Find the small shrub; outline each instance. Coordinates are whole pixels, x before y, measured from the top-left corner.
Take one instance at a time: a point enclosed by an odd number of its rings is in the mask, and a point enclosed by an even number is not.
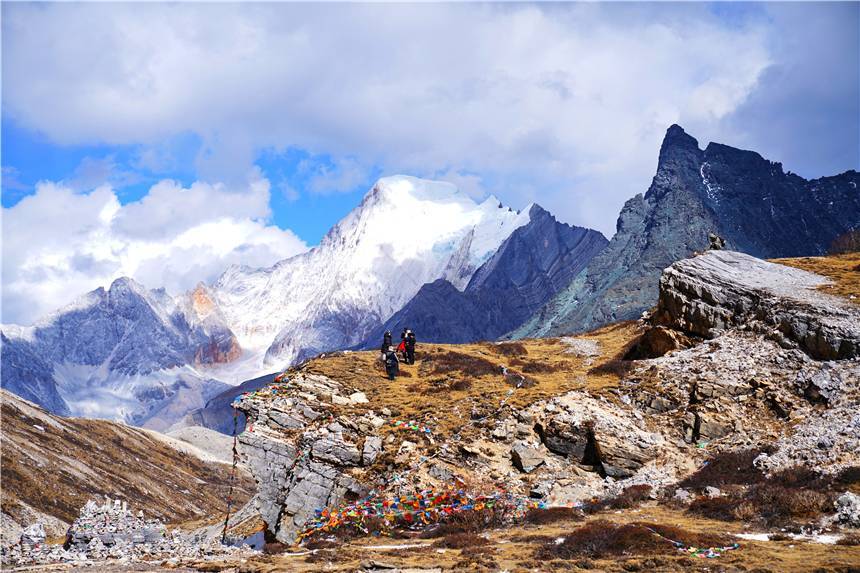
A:
[[[738,518],[735,513],[735,509],[739,506],[739,500],[726,496],[711,498],[703,496],[695,499],[691,502],[688,510],[689,512],[703,517],[725,521],[731,521]]]
[[[422,363],[420,368],[422,375],[431,374],[445,374],[453,372],[460,372],[468,376],[477,377],[496,374],[500,374],[501,370],[499,366],[491,361],[481,357],[464,354],[452,351],[448,351],[427,357]]]
[[[750,486],[746,492],[727,495],[715,498],[699,497],[691,503],[688,511],[701,516],[726,521],[738,520],[743,521],[760,521],[767,526],[779,526],[784,525],[796,519],[810,519],[818,517],[832,508],[831,496],[822,492],[808,489],[784,487],[770,482]]]
[[[552,507],[544,509],[532,509],[527,512],[525,516],[525,521],[532,524],[543,525],[560,521],[573,520],[582,520],[582,514],[575,509],[566,507]]]
[[[637,484],[626,488],[616,496],[593,500],[584,503],[583,510],[586,513],[592,514],[609,509],[627,509],[636,507],[643,501],[649,499],[652,488],[646,484]]]
[[[469,390],[472,386],[472,381],[467,379],[458,379],[451,384],[450,387],[451,390],[460,391],[464,391]]]
[[[440,547],[452,549],[463,549],[469,547],[475,547],[485,545],[489,543],[487,539],[474,533],[454,533],[437,540],[433,544],[434,547]]]
[[[651,485],[645,484],[637,484],[626,488],[617,496],[609,501],[611,509],[627,509],[637,507],[640,503],[649,499],[652,489]]]
[[[674,526],[640,522],[636,524],[652,529],[664,537],[674,540],[689,546],[706,547],[724,546],[730,543],[730,540],[723,536],[712,534],[691,532]]]
[[[559,371],[560,367],[543,361],[532,361],[524,364],[521,369],[524,373],[533,374],[544,374],[553,373]]]
[[[402,378],[411,378],[413,377],[412,373],[408,371],[401,368],[398,372],[397,377]]]
[[[725,545],[726,540],[717,536],[689,532],[676,527],[640,522],[628,524],[618,524],[603,520],[597,520],[584,525],[564,536],[564,540],[560,543],[553,541],[545,544],[536,551],[535,559],[551,559],[600,558],[619,555],[666,553],[676,553],[676,547],[670,540],[677,541],[686,545],[705,546]]]
[[[501,510],[496,508],[492,509],[488,508],[480,511],[470,511],[455,513],[435,527],[427,529],[421,533],[420,537],[425,538],[435,538],[449,536],[454,534],[477,533],[503,525],[504,521],[504,516]]]
[[[837,545],[846,546],[860,546],[860,534],[856,533],[847,533],[838,540],[836,542]]]
[[[723,452],[712,456],[702,468],[678,483],[678,487],[685,488],[701,489],[707,486],[746,485],[760,483],[765,480],[765,475],[753,465],[753,460],[766,450],[754,449],[746,449]]]
[[[851,485],[860,483],[860,466],[854,466],[843,469],[836,475],[835,480],[838,484]]]
[[[595,366],[589,369],[588,374],[591,375],[603,375],[607,374],[614,375],[620,378],[624,378],[632,370],[634,365],[632,361],[621,359],[613,359]]]
[[[562,542],[551,541],[538,549],[535,554],[536,559],[548,559],[601,558],[614,555],[637,553],[652,553],[662,549],[663,540],[643,527],[631,524],[618,525],[604,520],[597,520],[589,523],[565,535]]]
[[[819,473],[803,466],[795,466],[773,474],[766,480],[769,483],[789,488],[825,489],[830,486],[830,479],[825,478]]]
[[[827,511],[832,507],[832,503],[828,495],[822,492],[805,489],[786,488],[778,485],[762,484],[752,487],[746,497],[750,502],[756,506],[761,517],[770,525],[778,525],[797,518],[814,518]]]
[[[516,342],[504,342],[500,343],[489,345],[490,349],[501,355],[520,357],[529,354],[526,348],[522,343]]]

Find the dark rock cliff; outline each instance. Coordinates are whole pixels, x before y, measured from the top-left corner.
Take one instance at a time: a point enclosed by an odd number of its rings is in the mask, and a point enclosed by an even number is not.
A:
[[[530,222],[512,233],[492,257],[478,269],[462,292],[443,279],[424,285],[410,302],[394,315],[365,343],[365,347],[376,347],[385,329],[397,334],[404,326],[413,329],[422,341],[458,343],[496,338],[518,326],[572,280],[608,242],[599,232],[558,222],[550,213],[535,204],[530,211]]]
[[[860,226],[860,175],[855,171],[809,181],[783,170],[781,164],[768,161],[756,153],[712,143],[703,151],[696,140],[674,124],[668,131],[661,147],[657,171],[648,191],[629,200],[619,215],[616,234],[605,249],[565,288],[527,322],[510,335],[515,338],[530,336],[547,336],[584,331],[615,321],[638,318],[656,300],[660,272],[669,265],[707,247],[709,231],[725,237],[727,248],[763,258],[821,255],[836,237]]]

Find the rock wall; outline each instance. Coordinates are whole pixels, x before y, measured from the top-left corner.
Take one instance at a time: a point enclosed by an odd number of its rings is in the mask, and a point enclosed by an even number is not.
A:
[[[698,256],[676,262],[665,270],[661,278],[658,308],[655,317],[657,323],[680,329],[687,332],[711,338],[731,327],[745,326],[757,329],[772,337],[785,347],[798,346],[815,358],[825,360],[850,358],[860,356],[860,308],[843,299],[828,295],[816,289],[827,283],[827,279],[805,271],[767,262],[744,254],[730,251],[709,251]]]
[[[348,498],[357,498],[367,493],[367,488],[356,478],[361,476],[361,468],[372,465],[381,450],[381,438],[372,434],[383,422],[371,411],[358,412],[367,401],[360,392],[349,394],[335,381],[323,376],[298,373],[287,382],[277,383],[261,392],[242,397],[237,406],[248,418],[246,429],[239,437],[240,451],[258,484],[258,509],[269,529],[281,542],[292,543],[304,523],[313,516],[315,510],[338,504]]]

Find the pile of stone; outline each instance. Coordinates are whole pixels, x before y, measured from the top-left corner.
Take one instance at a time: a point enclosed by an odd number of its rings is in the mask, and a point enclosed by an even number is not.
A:
[[[87,502],[68,531],[64,545],[50,545],[45,543],[45,532],[41,524],[35,524],[23,530],[19,544],[3,549],[2,560],[3,565],[27,565],[63,562],[85,564],[107,560],[118,560],[122,562],[205,559],[240,553],[254,553],[248,546],[240,547],[222,545],[218,540],[207,540],[201,536],[184,534],[177,530],[169,532],[163,522],[155,519],[146,519],[142,511],[132,512],[125,501],[108,499],[102,505],[92,500]]]
[[[66,545],[78,550],[83,550],[92,546],[110,547],[121,544],[159,544],[166,540],[166,527],[161,521],[153,519],[145,519],[142,510],[135,514],[128,510],[127,502],[119,500],[107,501],[100,505],[90,499],[70,528]]]

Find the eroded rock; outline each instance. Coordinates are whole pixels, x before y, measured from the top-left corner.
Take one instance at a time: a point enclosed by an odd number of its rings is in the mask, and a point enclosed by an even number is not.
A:
[[[851,358],[860,355],[860,308],[843,299],[825,294],[815,289],[829,282],[825,278],[805,271],[761,260],[742,253],[727,251],[709,251],[695,257],[678,261],[664,271],[660,280],[659,302],[655,317],[656,323],[711,338],[731,327],[746,326],[757,327],[785,345],[795,344],[814,358],[827,360]]]

